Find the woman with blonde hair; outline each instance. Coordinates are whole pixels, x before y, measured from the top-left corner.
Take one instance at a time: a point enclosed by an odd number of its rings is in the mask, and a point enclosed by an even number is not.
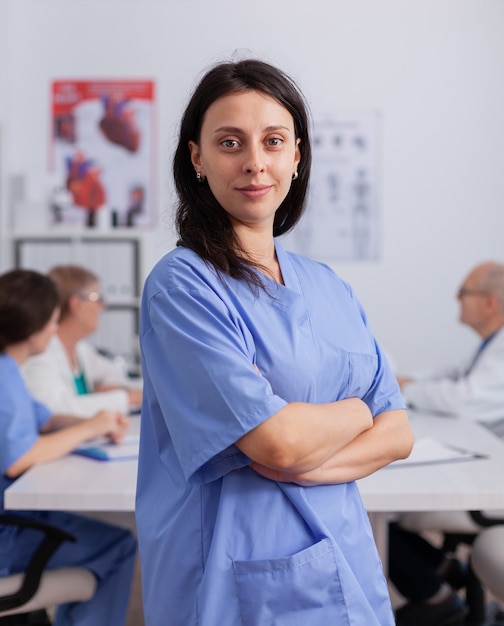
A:
[[[61,265],[53,267],[47,274],[56,284],[59,294],[60,316],[58,330],[44,353],[28,359],[23,368],[23,374],[30,392],[40,401],[44,402],[54,411],[67,412],[86,417],[102,409],[110,409],[126,414],[140,406],[143,392],[134,386],[112,361],[102,355],[85,339],[98,328],[99,320],[105,304],[100,288],[99,278],[92,272],[77,265]]]

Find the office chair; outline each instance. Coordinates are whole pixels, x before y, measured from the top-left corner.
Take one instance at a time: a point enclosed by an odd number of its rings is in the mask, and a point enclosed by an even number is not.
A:
[[[77,567],[68,567],[49,570],[45,569],[46,564],[54,553],[64,541],[75,541],[74,537],[66,532],[44,523],[28,518],[3,513],[0,517],[0,525],[13,525],[23,528],[29,528],[39,530],[45,534],[39,545],[35,546],[33,554],[25,572],[3,576],[0,575],[0,624],[17,623],[10,620],[8,616],[25,614],[68,602],[77,602],[89,600],[94,594],[96,587],[96,578],[89,570]]]
[[[474,571],[484,586],[497,598],[504,601],[504,525],[487,528],[482,531],[474,541],[471,554],[471,564]]]
[[[469,560],[469,564],[467,576],[465,583],[466,597],[466,603],[469,609],[469,612],[465,620],[466,626],[500,626],[504,626],[504,621],[492,622],[488,621],[484,587],[478,575],[473,566],[473,555]],[[444,534],[443,548],[448,552],[455,552],[460,543],[473,546],[476,542],[482,533],[489,532],[490,527],[498,527],[504,525],[504,519],[489,517],[480,511],[470,511],[469,513],[474,522],[484,529],[479,533],[468,533],[446,532]]]

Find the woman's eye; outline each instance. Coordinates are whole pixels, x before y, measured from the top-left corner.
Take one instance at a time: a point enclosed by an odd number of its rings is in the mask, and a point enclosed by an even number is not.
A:
[[[268,145],[272,146],[273,147],[279,147],[283,142],[283,140],[281,138],[277,137],[273,137],[268,140]]]
[[[227,139],[223,141],[222,140],[222,145],[226,148],[235,148],[239,145],[237,140],[231,139]]]

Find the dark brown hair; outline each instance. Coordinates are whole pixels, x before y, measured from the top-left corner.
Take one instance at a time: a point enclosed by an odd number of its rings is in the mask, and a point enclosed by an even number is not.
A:
[[[212,193],[207,183],[197,183],[189,148],[189,141],[199,142],[204,115],[211,104],[223,96],[251,90],[260,92],[274,99],[288,110],[293,117],[295,134],[300,140],[301,159],[298,168],[298,178],[293,183],[286,197],[275,213],[273,235],[278,236],[288,232],[300,219],[304,210],[311,166],[311,147],[309,135],[309,118],[304,98],[293,81],[279,69],[262,61],[251,59],[232,63],[221,63],[205,74],[193,94],[182,118],[178,143],[173,162],[173,172],[178,198],[176,221],[179,237],[177,245],[190,248],[218,271],[262,288],[262,281],[254,270],[255,264],[239,255],[240,246],[227,214]]]
[[[35,271],[20,269],[15,269],[0,276],[0,352],[4,352],[7,347],[23,341],[44,328],[49,321],[59,303],[58,291],[53,281],[48,277]]]

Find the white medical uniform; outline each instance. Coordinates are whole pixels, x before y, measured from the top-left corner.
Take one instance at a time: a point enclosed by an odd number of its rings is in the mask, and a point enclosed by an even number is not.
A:
[[[407,404],[421,411],[437,412],[465,419],[484,422],[489,425],[504,418],[504,327],[502,327],[480,353],[452,365],[430,370],[425,370],[414,374],[415,380],[403,387],[403,394]]]
[[[452,417],[482,422],[499,436],[503,438],[504,430],[504,327],[502,327],[474,354],[463,360],[450,366],[418,372],[415,376],[415,380],[404,387],[403,395],[408,405],[421,411],[435,412]],[[423,511],[402,513],[398,519],[402,527],[414,532],[431,531],[461,533],[477,533],[483,528],[465,511]],[[503,519],[504,511],[485,511],[486,516]]]
[[[366,513],[355,483],[308,487],[266,480],[247,466],[251,462],[233,443],[290,402],[324,403],[357,396],[366,401],[374,416],[385,411],[405,408],[398,385],[370,331],[363,312],[350,289],[329,267],[286,252],[277,242],[276,248],[285,286],[266,279],[270,295],[228,277],[220,277],[192,251],[178,247],[159,262],[147,280],[143,295],[141,325],[144,386],[136,515],[141,557],[146,626],[240,626],[393,626],[394,621],[385,580]]]
[[[30,393],[39,401],[47,405],[53,413],[75,415],[81,417],[90,417],[101,410],[112,410],[127,414],[129,410],[128,392],[124,388],[101,392],[93,392],[99,384],[128,386],[128,380],[111,360],[103,356],[90,344],[84,341],[78,342],[76,349],[77,360],[84,376],[89,393],[79,395],[77,390],[70,360],[60,339],[55,335],[44,352],[26,360],[22,367],[22,372]]]

